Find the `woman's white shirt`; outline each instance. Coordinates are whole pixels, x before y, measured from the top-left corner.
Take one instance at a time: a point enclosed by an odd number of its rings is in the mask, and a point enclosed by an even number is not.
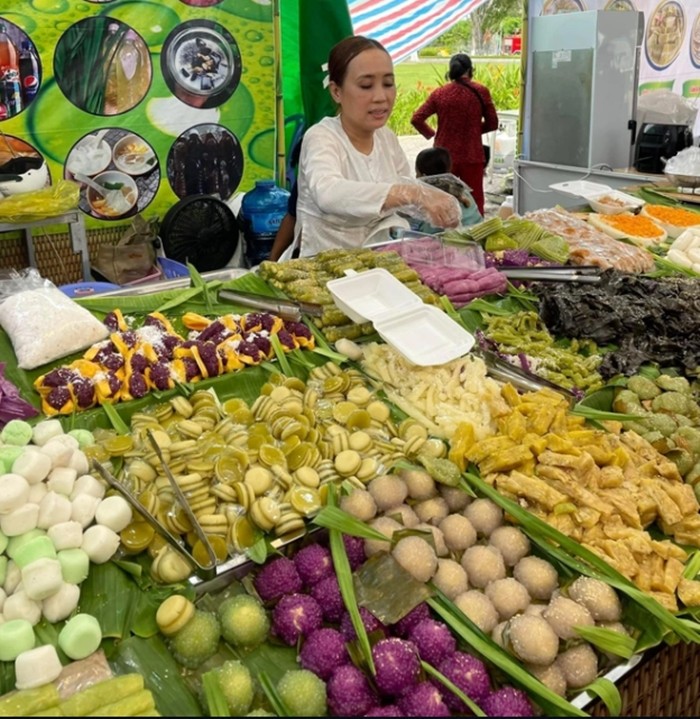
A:
[[[395,134],[384,126],[375,132],[372,152],[367,155],[360,152],[352,144],[341,125],[340,117],[326,117],[305,133],[300,159],[298,179],[298,198],[294,246],[298,243],[301,234],[301,256],[312,256],[325,249],[340,247],[357,247],[389,239],[388,228],[392,226],[409,227],[408,223],[393,211],[381,211],[391,186],[400,180],[412,177],[411,168]]]

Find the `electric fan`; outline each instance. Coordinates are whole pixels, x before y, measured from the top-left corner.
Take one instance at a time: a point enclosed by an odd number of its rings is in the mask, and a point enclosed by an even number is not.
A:
[[[231,260],[238,245],[240,232],[238,223],[231,209],[222,201],[209,195],[193,195],[180,200],[168,210],[163,218],[160,229],[160,235],[166,257],[184,264],[190,262],[200,273],[222,268]]]

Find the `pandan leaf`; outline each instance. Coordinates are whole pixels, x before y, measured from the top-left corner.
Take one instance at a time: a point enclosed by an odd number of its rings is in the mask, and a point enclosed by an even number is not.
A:
[[[276,715],[280,717],[288,717],[292,716],[279,694],[276,687],[270,679],[266,672],[261,672],[258,677],[261,686],[268,700]]]
[[[609,716],[620,716],[622,708],[622,699],[618,688],[613,682],[604,677],[600,677],[582,690],[588,693],[597,696],[603,701],[608,711]]]
[[[474,715],[482,717],[486,716],[485,712],[452,682],[437,670],[425,661],[421,661],[421,665],[424,671],[436,679],[448,689],[464,703]]]

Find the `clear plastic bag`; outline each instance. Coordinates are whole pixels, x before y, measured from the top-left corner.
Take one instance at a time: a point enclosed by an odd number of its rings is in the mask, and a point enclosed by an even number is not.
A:
[[[5,279],[0,279],[0,324],[10,338],[17,360],[17,365],[20,369],[29,370],[72,354],[106,338],[109,333],[105,325],[84,308],[76,303],[49,281],[41,277],[35,269],[29,268],[20,272],[13,272]]]
[[[59,180],[56,184],[31,192],[14,195],[0,199],[0,222],[14,223],[18,224],[37,221],[61,215],[78,208],[80,196],[80,184],[67,180]]]

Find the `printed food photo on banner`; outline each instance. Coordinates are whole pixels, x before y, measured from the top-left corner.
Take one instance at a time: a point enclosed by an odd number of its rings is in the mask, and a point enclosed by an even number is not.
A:
[[[160,170],[154,150],[141,136],[120,128],[106,128],[84,136],[73,146],[66,159],[65,178],[81,183],[79,209],[95,218],[106,220],[121,220],[145,209],[155,197],[160,184]]]
[[[16,116],[24,110],[34,99],[38,91],[41,81],[41,67],[35,45],[26,33],[14,24],[0,16],[0,121]]]
[[[197,194],[217,194],[222,200],[227,200],[238,187],[242,177],[244,164],[243,151],[239,142],[235,135],[225,127],[214,124],[203,124],[187,129],[173,144],[168,155],[167,164],[167,176],[173,190],[179,198]]]
[[[141,102],[148,91],[152,78],[152,65],[148,47],[140,35],[127,24],[106,16],[98,16],[82,20],[69,27],[62,35],[56,47],[54,59],[54,76],[61,90],[68,100],[80,109],[94,115],[113,116],[129,111]]]
[[[700,68],[700,10],[695,19],[689,43],[690,58],[694,67]]]
[[[0,198],[8,196],[41,189],[50,184],[50,174],[46,163],[42,155],[32,145],[21,139],[0,132]]]
[[[674,0],[663,0],[654,11],[648,22],[645,41],[645,48],[648,61],[654,67],[661,70],[669,66],[679,56],[685,33],[685,14],[680,4]]]
[[[217,107],[227,100],[235,92],[241,77],[241,59],[238,44],[228,30],[218,23],[205,20],[192,20],[184,23],[176,28],[166,39],[161,56],[161,67],[166,83],[171,91],[182,101],[191,106],[201,108]]]
[[[585,11],[587,8],[582,0],[545,0],[541,15],[547,15],[564,13]]]

